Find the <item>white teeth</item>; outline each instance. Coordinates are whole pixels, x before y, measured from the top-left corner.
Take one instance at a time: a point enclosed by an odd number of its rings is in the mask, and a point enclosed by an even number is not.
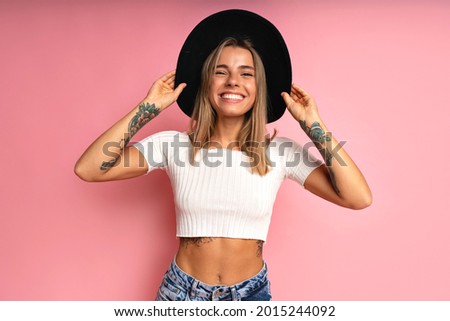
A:
[[[244,97],[238,94],[222,94],[221,97],[225,99],[238,100],[243,100]]]

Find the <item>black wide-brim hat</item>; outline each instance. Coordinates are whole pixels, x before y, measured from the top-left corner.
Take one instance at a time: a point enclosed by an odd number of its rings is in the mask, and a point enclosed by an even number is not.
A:
[[[263,62],[265,69],[268,95],[267,104],[267,123],[278,120],[283,114],[286,108],[285,103],[281,96],[282,92],[290,93],[292,80],[292,69],[288,50],[284,40],[276,27],[266,19],[252,12],[243,10],[226,10],[214,14],[201,21],[191,32],[187,38],[179,54],[176,71],[175,86],[186,82],[186,87],[178,98],[177,103],[186,115],[191,116],[193,111],[195,100],[201,81],[201,70],[204,62],[211,52],[227,37],[250,40],[254,48],[259,54]]]

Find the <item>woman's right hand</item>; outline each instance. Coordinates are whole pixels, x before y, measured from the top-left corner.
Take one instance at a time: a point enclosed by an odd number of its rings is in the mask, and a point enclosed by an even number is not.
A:
[[[164,75],[156,81],[152,85],[145,99],[143,99],[151,104],[155,104],[156,107],[161,111],[168,107],[175,102],[182,91],[186,87],[186,83],[182,83],[177,86],[177,88],[174,88],[175,78],[175,70],[172,70]]]

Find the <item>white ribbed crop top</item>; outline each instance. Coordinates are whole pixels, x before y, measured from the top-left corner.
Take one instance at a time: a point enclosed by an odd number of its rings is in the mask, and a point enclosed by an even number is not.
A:
[[[142,153],[148,164],[148,172],[158,168],[166,170],[172,184],[176,213],[176,228],[178,237],[221,237],[266,240],[272,213],[273,206],[278,189],[285,178],[293,179],[302,185],[309,174],[322,163],[296,142],[284,137],[275,137],[268,149],[268,154],[273,166],[265,176],[251,173],[249,166],[251,158],[241,151],[226,149],[202,149],[197,153],[194,164],[190,164],[189,159],[192,145],[186,132],[170,131],[163,131],[154,134],[132,145]]]

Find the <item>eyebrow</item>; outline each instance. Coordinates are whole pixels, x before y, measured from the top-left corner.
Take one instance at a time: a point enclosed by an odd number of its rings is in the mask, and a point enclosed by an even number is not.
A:
[[[255,68],[251,66],[247,65],[242,65],[237,68],[242,69],[250,69],[254,70]],[[228,69],[229,67],[225,64],[220,64],[222,65],[217,65],[216,68],[224,68]]]

